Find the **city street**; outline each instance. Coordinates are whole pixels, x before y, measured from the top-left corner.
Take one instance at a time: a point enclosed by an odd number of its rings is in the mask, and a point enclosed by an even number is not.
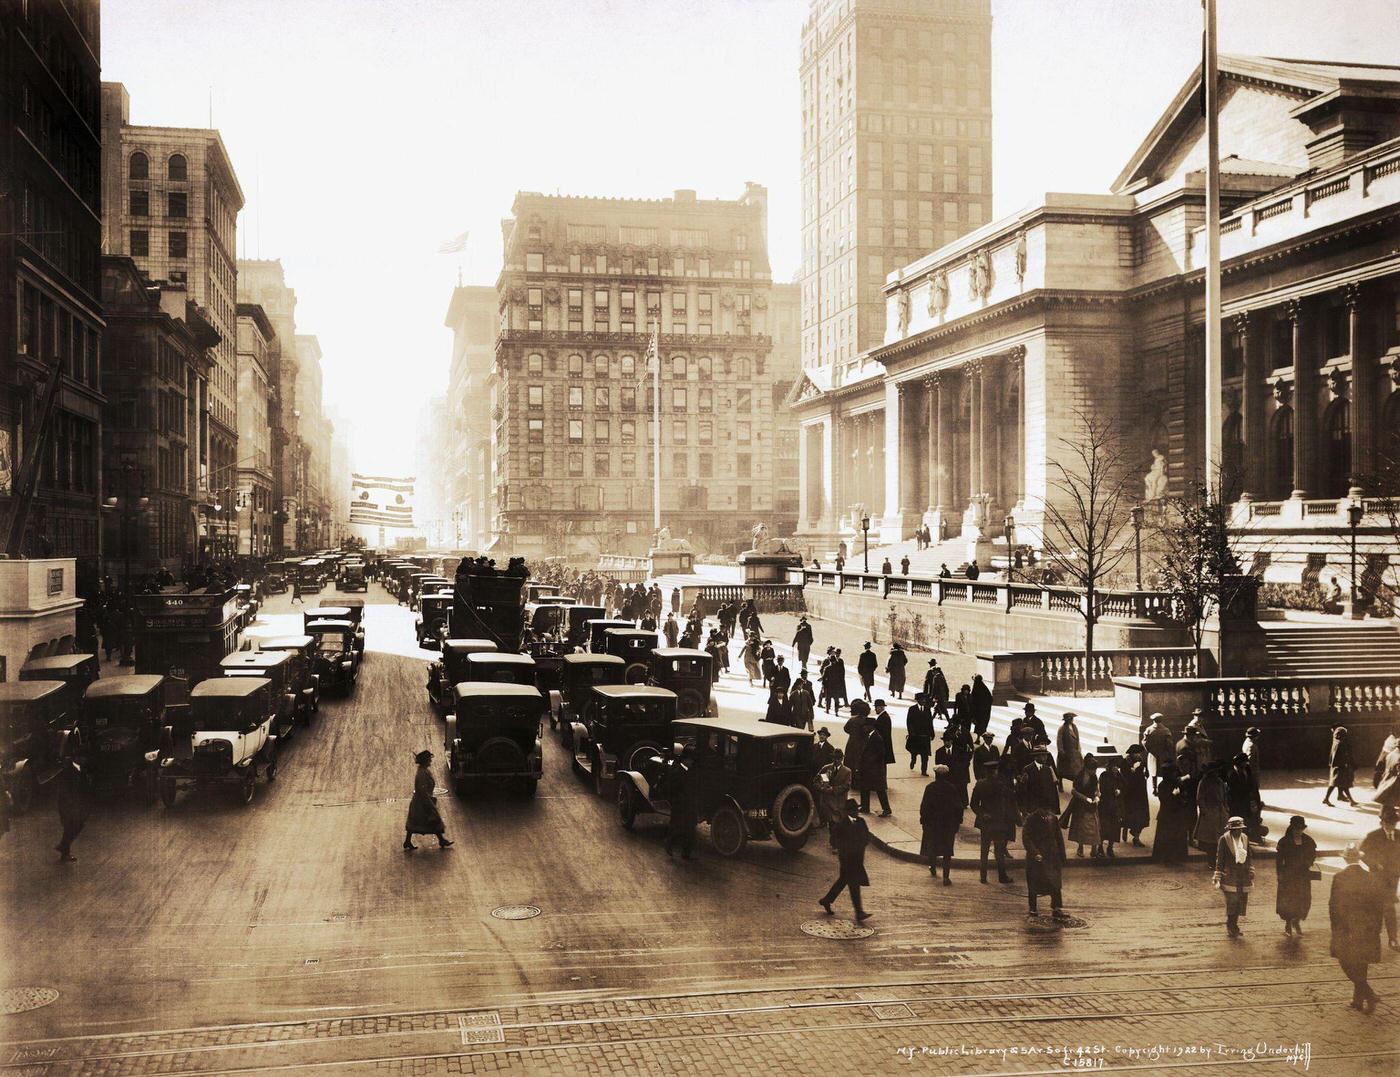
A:
[[[413,614],[370,586],[365,664],[351,699],[324,698],[318,720],[284,752],[276,780],[243,808],[230,796],[184,794],[173,809],[124,801],[98,803],[68,865],[57,863],[53,799],[47,796],[2,839],[5,988],[57,991],[54,1002],[0,1018],[0,1072],[124,1074],[267,1070],[309,1064],[409,1072],[548,1071],[727,1072],[801,1066],[803,1072],[1045,1072],[1102,1066],[1159,1070],[1240,1063],[1255,1045],[1306,1051],[1317,1073],[1392,1073],[1396,955],[1372,970],[1383,1003],[1371,1019],[1346,1009],[1351,990],[1328,955],[1326,881],[1316,885],[1303,940],[1285,939],[1273,914],[1273,868],[1262,863],[1242,941],[1226,939],[1220,902],[1203,867],[1067,873],[1067,928],[1027,921],[1022,885],[984,887],[965,874],[951,888],[933,887],[925,869],[869,850],[871,937],[836,941],[802,933],[836,868],[821,833],[798,854],[763,841],[724,861],[702,840],[695,861],[668,860],[659,821],[623,831],[614,808],[573,775],[556,739],[545,737],[545,777],[534,800],[438,797],[454,849],[400,850],[416,750],[441,747],[441,727],[422,688],[431,654],[413,646]],[[290,632],[302,611],[284,594],[269,601],[251,634]],[[757,709],[762,696],[731,676],[719,695],[722,709]],[[533,919],[499,918],[509,905],[539,908]],[[849,903],[841,898],[837,920],[849,928]],[[1264,1060],[1305,1068],[1285,1053]]]

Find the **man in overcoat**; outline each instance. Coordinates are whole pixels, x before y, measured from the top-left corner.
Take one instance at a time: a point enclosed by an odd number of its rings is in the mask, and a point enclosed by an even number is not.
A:
[[[1036,746],[1031,764],[1024,769],[1019,777],[1018,801],[1023,815],[1028,815],[1037,808],[1043,808],[1058,815],[1060,810],[1059,781],[1050,757],[1047,744],[1042,743]]]
[[[1343,854],[1348,866],[1334,877],[1329,900],[1329,915],[1331,926],[1331,955],[1337,959],[1342,971],[1353,984],[1351,1008],[1368,1014],[1374,1011],[1378,998],[1368,981],[1368,966],[1381,961],[1380,936],[1383,921],[1385,898],[1378,880],[1361,848],[1352,843]]]
[[[868,701],[872,698],[871,690],[874,684],[875,674],[878,668],[878,658],[873,651],[871,642],[866,642],[857,661],[857,673],[862,686],[862,697]]]
[[[865,850],[869,840],[869,832],[865,821],[859,817],[857,803],[853,800],[847,800],[843,814],[834,821],[832,827],[840,871],[836,881],[819,903],[829,915],[833,913],[832,904],[844,889],[849,889],[857,923],[868,919],[872,914],[864,910],[861,901],[860,888],[870,884],[864,865]]]
[[[1064,838],[1056,815],[1044,808],[1037,808],[1027,818],[1022,829],[1022,844],[1026,854],[1026,874],[1029,914],[1037,915],[1037,897],[1045,893],[1051,897],[1052,913],[1058,917],[1062,915],[1062,869],[1066,859]]]
[[[974,737],[979,737],[987,730],[991,717],[993,702],[992,694],[981,675],[974,676],[970,694],[971,721]]]
[[[921,853],[928,859],[930,874],[937,878],[939,858],[942,859],[943,884],[951,887],[950,870],[955,841],[964,811],[963,798],[949,778],[949,769],[943,765],[936,765],[934,779],[926,786],[921,803],[920,818],[922,829]]]
[[[810,652],[813,642],[813,629],[804,614],[799,620],[792,642],[801,668],[804,672],[808,664]]]
[[[994,847],[999,883],[1012,882],[1006,871],[1007,855],[1007,844],[1014,839],[1019,817],[1014,794],[1008,782],[1002,777],[997,760],[993,759],[985,763],[984,776],[977,781],[972,791],[970,805],[975,817],[975,825],[980,833],[980,882],[987,883],[988,848]]]

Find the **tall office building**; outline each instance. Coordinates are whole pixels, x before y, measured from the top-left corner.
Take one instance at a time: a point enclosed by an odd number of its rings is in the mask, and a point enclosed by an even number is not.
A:
[[[885,279],[906,265],[991,220],[990,0],[813,0],[803,31],[801,69],[802,133],[802,376],[789,400],[803,405],[800,455],[811,480],[803,491],[800,529],[818,543],[848,530],[854,512],[892,517],[884,525],[898,532],[914,523],[886,502],[885,490],[856,482],[851,476],[882,473],[888,425],[894,421],[878,388],[880,370],[865,354],[883,341],[886,329]]]
[[[216,130],[131,125],[129,94],[121,83],[102,83],[103,250],[108,254],[128,256],[152,280],[186,284],[187,293],[222,339],[212,348],[213,360],[208,382],[208,429],[199,433],[200,462],[196,478],[205,514],[205,549],[212,552],[221,521],[213,506],[238,486],[238,409],[236,221],[245,200],[221,137]]]
[[[491,450],[491,424],[487,385],[494,359],[497,312],[497,295],[494,286],[456,286],[444,323],[453,333],[453,349],[447,389],[448,437],[439,454],[446,457],[440,461],[445,473],[450,548],[480,549],[487,544],[492,525]]]

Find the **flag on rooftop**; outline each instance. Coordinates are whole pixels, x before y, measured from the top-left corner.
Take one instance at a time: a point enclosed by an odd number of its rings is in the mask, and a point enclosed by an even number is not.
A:
[[[449,254],[463,252],[466,248],[469,232],[463,232],[457,236],[440,244],[438,249],[438,253],[443,254]]]

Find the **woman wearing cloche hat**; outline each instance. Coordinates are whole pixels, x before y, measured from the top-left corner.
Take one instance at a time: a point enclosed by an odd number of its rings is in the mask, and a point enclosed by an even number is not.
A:
[[[1242,935],[1238,920],[1246,915],[1249,894],[1252,889],[1254,873],[1245,821],[1240,816],[1231,816],[1226,822],[1224,832],[1217,841],[1212,885],[1223,893],[1227,917],[1227,934],[1233,938]]]
[[[1276,913],[1284,922],[1284,933],[1302,935],[1301,921],[1307,918],[1311,905],[1311,881],[1314,876],[1313,865],[1317,852],[1316,842],[1305,833],[1306,822],[1303,816],[1295,815],[1290,818],[1289,826],[1278,842],[1276,853],[1277,888],[1276,897]]]
[[[433,776],[429,768],[433,758],[432,751],[424,750],[415,754],[414,758],[418,768],[414,779],[414,793],[408,808],[403,846],[405,851],[413,851],[416,847],[411,840],[414,834],[436,834],[440,848],[450,848],[454,843],[445,837],[445,826],[435,804]]]

